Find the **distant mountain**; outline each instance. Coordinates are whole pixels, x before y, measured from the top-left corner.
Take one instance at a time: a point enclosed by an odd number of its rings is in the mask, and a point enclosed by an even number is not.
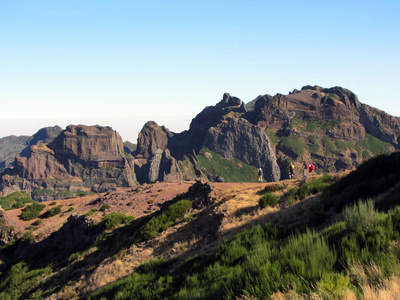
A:
[[[110,127],[76,125],[70,125],[49,143],[43,143],[31,146],[29,154],[25,157],[19,156],[15,157],[14,167],[6,169],[1,175],[0,187],[4,195],[17,190],[23,190],[31,192],[34,199],[40,201],[64,198],[72,196],[79,192],[88,190],[98,192],[105,191],[120,186],[133,186],[136,180],[133,168],[133,157],[123,151],[122,138]],[[32,141],[45,137],[40,130]]]
[[[37,133],[32,136],[11,136],[0,138],[0,172],[3,172],[6,167],[12,166],[15,156],[17,155],[26,157],[29,153],[30,146],[36,145],[40,143],[47,143],[53,140],[57,136],[61,133],[62,129],[58,126],[53,127],[48,127],[40,129]]]

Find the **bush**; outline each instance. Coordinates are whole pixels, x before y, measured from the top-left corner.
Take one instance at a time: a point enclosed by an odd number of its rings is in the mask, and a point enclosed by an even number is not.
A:
[[[84,214],[82,215],[85,216],[92,216],[95,211],[96,213],[97,209],[96,208],[92,208],[91,210]]]
[[[381,155],[367,161],[360,165],[357,169],[330,186],[329,188],[325,190],[323,196],[326,200],[326,210],[334,206],[337,211],[342,211],[346,205],[352,205],[360,199],[366,199],[372,197],[389,190],[400,181],[400,172],[398,171],[400,168],[400,152],[395,152],[389,155]]]
[[[57,207],[49,209],[44,213],[42,217],[45,218],[53,217],[54,216],[61,213],[61,206],[57,206]]]
[[[358,203],[352,206],[346,206],[343,212],[344,219],[346,227],[349,231],[353,231],[360,234],[367,231],[373,227],[374,227],[378,220],[378,215],[374,209],[374,204],[372,200],[368,200],[366,203],[360,200]]]
[[[105,210],[110,208],[110,205],[105,203],[101,206],[100,211],[105,211]]]
[[[189,200],[181,200],[173,204],[164,212],[157,216],[152,218],[151,220],[144,225],[140,232],[140,236],[137,241],[144,241],[155,237],[158,233],[163,231],[170,227],[174,224],[177,219],[182,218],[189,210],[192,206],[192,202]]]
[[[33,203],[33,204],[27,206],[22,210],[20,218],[23,220],[27,221],[30,220],[37,218],[42,210],[46,207],[46,205],[37,203]]]
[[[274,207],[277,204],[278,198],[275,194],[271,192],[266,192],[259,200],[259,204],[261,208],[265,208],[268,206]]]
[[[133,221],[135,219],[134,216],[126,216],[125,214],[118,212],[113,212],[110,214],[105,216],[104,221],[104,225],[106,230],[110,230],[122,224],[126,224]]]
[[[332,184],[335,180],[333,176],[329,174],[326,174],[321,177],[311,181],[303,183],[299,188],[295,187],[288,190],[288,192],[284,194],[285,199],[289,202],[293,202],[295,200],[302,200],[309,196],[309,195],[316,194],[323,191]]]
[[[36,203],[29,196],[26,192],[15,192],[5,197],[0,197],[0,206],[5,210],[15,209],[24,207],[26,203]]]
[[[70,207],[67,211],[68,212],[72,212],[75,208],[74,207]]]

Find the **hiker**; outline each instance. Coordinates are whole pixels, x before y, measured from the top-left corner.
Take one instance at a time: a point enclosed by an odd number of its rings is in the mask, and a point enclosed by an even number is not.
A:
[[[309,165],[309,171],[308,169],[309,173],[311,173],[315,170],[315,166],[311,163]]]
[[[289,174],[289,179],[294,178],[294,165],[292,161],[289,166],[289,171],[288,176]]]
[[[258,169],[259,182],[263,182],[263,172],[261,168]]]
[[[303,166],[303,177],[306,178],[307,178],[308,173],[309,169],[309,165],[305,162],[307,161],[304,161]]]

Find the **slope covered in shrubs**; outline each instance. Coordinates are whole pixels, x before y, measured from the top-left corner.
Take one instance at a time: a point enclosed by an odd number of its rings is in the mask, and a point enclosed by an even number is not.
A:
[[[397,274],[399,267],[400,250],[396,243],[400,240],[400,206],[393,205],[393,209],[385,212],[378,212],[374,207],[374,202],[366,199],[386,191],[400,182],[400,174],[398,170],[400,154],[394,153],[390,155],[383,155],[365,163],[356,171],[329,186],[334,181],[329,174],[313,182],[309,182],[290,194],[297,199],[304,199],[306,195],[318,193],[325,189],[320,201],[320,206],[326,210],[333,206],[341,210],[340,221],[322,229],[307,229],[303,230],[283,228],[272,224],[258,225],[237,235],[232,239],[220,245],[213,256],[192,257],[178,268],[168,270],[169,262],[162,261],[150,261],[132,275],[104,287],[92,294],[89,299],[184,299],[236,299],[242,297],[261,299],[268,299],[276,293],[289,293],[302,297],[341,298],[350,293],[357,297],[361,297],[363,289],[357,273],[360,269],[369,270],[371,280],[367,283],[373,288],[381,288],[385,279]]]

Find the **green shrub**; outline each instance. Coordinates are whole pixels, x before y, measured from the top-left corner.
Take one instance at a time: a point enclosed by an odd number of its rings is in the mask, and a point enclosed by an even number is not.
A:
[[[366,203],[360,200],[357,204],[350,206],[346,206],[343,212],[344,219],[346,226],[349,231],[353,231],[360,234],[363,232],[365,232],[374,227],[378,220],[378,215],[374,209],[374,204],[372,200],[368,200]]]
[[[105,211],[105,210],[110,208],[110,205],[105,203],[101,206],[100,211]]]
[[[33,204],[27,206],[22,210],[20,218],[23,220],[27,221],[30,220],[37,218],[42,210],[46,207],[46,205],[37,203],[33,203]]]
[[[4,197],[0,197],[0,206],[5,210],[15,209],[24,207],[26,203],[35,203],[26,192],[16,192]]]
[[[300,187],[295,187],[288,190],[284,195],[287,202],[293,202],[296,200],[302,200],[310,195],[319,193],[323,191],[332,184],[336,180],[331,174],[326,174],[321,177],[301,184]]]
[[[75,208],[74,207],[70,207],[67,211],[68,212],[72,212]]]
[[[83,214],[83,216],[92,216],[95,211],[96,213],[97,209],[96,208],[92,208],[92,209],[87,212],[88,213]]]
[[[122,224],[126,224],[131,222],[135,219],[134,216],[127,216],[123,213],[117,212],[113,212],[110,214],[105,216],[104,221],[104,226],[106,230],[110,230]]]
[[[58,202],[54,201],[49,204],[50,206],[58,204],[56,203]]]
[[[277,204],[278,198],[275,194],[271,192],[266,192],[259,200],[259,204],[261,208],[265,208],[268,206],[274,207]]]
[[[157,216],[152,218],[151,220],[144,225],[140,232],[140,236],[137,242],[142,241],[150,239],[155,237],[158,233],[163,231],[170,227],[174,224],[177,219],[183,218],[192,206],[192,202],[189,200],[181,200],[175,203],[168,207],[168,209]]]
[[[353,204],[360,199],[366,199],[380,194],[389,190],[400,181],[400,172],[397,171],[400,169],[400,152],[395,152],[389,155],[380,155],[363,163],[355,170],[345,177],[342,178],[324,191],[323,198],[326,199],[326,210],[334,206],[337,211],[342,211],[345,206]]]
[[[61,213],[62,209],[61,211],[61,206],[58,206],[47,210],[42,216],[43,218],[47,218],[52,217],[56,215]]]
[[[24,292],[28,291],[44,282],[52,272],[52,268],[50,266],[42,269],[38,269],[30,268],[26,262],[22,261],[15,264],[2,276],[2,280],[0,282],[0,299],[27,299],[27,293],[23,298]],[[36,299],[44,299],[38,293]]]

